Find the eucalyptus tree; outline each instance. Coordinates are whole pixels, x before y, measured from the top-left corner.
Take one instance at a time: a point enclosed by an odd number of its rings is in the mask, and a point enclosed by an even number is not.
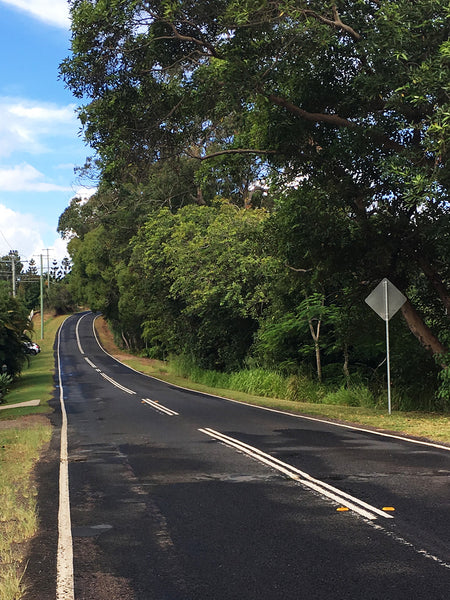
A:
[[[131,271],[138,274],[134,279],[134,287],[130,286],[130,277],[123,279],[129,290],[124,290],[123,299],[141,298],[120,304],[124,313],[139,309],[142,315],[144,340],[155,350],[159,347],[166,352],[189,352],[202,367],[230,370],[241,366],[250,349],[261,316],[264,312],[270,297],[271,281],[279,275],[280,263],[267,252],[263,234],[263,225],[268,216],[266,211],[240,209],[228,202],[218,202],[211,206],[187,206],[173,214],[166,208],[150,216],[133,241],[133,255],[129,266]]]

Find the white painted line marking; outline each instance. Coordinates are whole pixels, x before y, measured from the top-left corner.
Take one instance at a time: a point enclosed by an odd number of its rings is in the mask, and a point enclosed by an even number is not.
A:
[[[434,561],[443,567],[450,570],[450,563],[447,562],[432,554],[426,550],[416,546],[402,537],[396,533],[392,531],[387,530],[380,525],[370,521],[369,525],[375,529],[375,530],[380,531],[398,543],[399,543],[414,550],[417,553],[425,557]]]
[[[190,392],[194,391],[200,395],[208,397],[213,397],[243,406],[284,415],[294,418],[312,421],[335,427],[343,428],[358,431],[372,435],[395,439],[404,442],[426,446],[450,452],[450,446],[441,445],[441,444],[414,439],[402,436],[375,430],[367,429],[363,427],[349,425],[344,423],[340,423],[322,418],[309,416],[247,403],[211,393],[207,393],[196,390],[165,381],[154,376],[146,374],[120,361],[105,350],[101,345],[95,330],[95,321],[98,317],[97,315],[92,322],[94,336],[100,349],[111,358],[132,371],[148,378],[152,379],[181,390],[185,390]]]
[[[101,376],[108,381],[114,385],[114,386],[131,395],[136,394],[136,392],[125,387],[120,384],[110,377],[104,373],[100,371]]]
[[[256,448],[238,440],[209,428],[199,429],[199,431],[237,449],[242,452],[276,469],[305,486],[334,501],[345,506],[364,517],[370,520],[376,519],[379,516],[392,519],[393,517],[385,512],[326,483],[316,479],[307,473],[302,471],[267,454]]]
[[[84,355],[84,352],[81,345],[79,334],[79,325],[82,319],[86,317],[89,313],[87,313],[82,316],[81,317],[77,322],[75,330],[77,343],[79,350],[82,355]]]
[[[56,600],[74,600],[73,557],[73,545],[71,529],[70,502],[69,487],[68,464],[67,416],[64,400],[64,396],[61,371],[60,342],[62,324],[58,333],[58,350],[57,354],[60,392],[60,401],[62,416],[60,451],[59,496],[58,529],[57,568]]]
[[[169,416],[177,416],[180,414],[179,413],[168,408],[160,404],[149,399],[143,398],[142,401],[155,409],[168,415]]]
[[[90,360],[88,357],[84,356],[85,361],[93,368],[99,371],[99,369],[97,369],[96,365],[91,361]]]
[[[386,518],[394,518],[385,512],[370,505],[332,486],[313,477],[307,473],[283,462],[278,459],[267,454],[258,449],[239,441],[240,445],[245,447],[252,451],[254,451],[262,456],[270,457],[272,461],[283,466],[287,466],[290,470],[304,478],[306,480],[316,485],[326,488],[334,493],[338,492],[340,497],[348,498],[350,501],[355,502],[375,513]],[[230,438],[224,434],[220,434],[221,436],[232,440],[234,438]],[[206,428],[210,431],[214,433],[214,429]]]

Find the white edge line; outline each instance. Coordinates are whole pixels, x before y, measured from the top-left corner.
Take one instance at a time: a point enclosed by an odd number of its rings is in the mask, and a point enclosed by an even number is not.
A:
[[[299,475],[299,471],[293,467],[274,458],[253,447],[220,433],[213,430],[203,429],[199,429],[199,431],[241,451],[255,459],[285,474],[289,477],[308,487],[339,504],[343,504],[349,509],[370,520],[377,519],[376,514],[388,518],[393,517],[372,506],[331,486],[313,478],[307,474],[303,473],[303,478]]]
[[[66,318],[58,332],[58,350],[57,354],[60,394],[60,402],[62,417],[60,451],[59,494],[58,531],[57,568],[56,600],[74,600],[73,554],[73,544],[71,528],[70,503],[68,465],[67,413],[65,408],[61,369],[60,344],[61,333],[62,327],[68,318]]]
[[[99,315],[93,319],[93,329],[95,338],[101,350],[111,358],[128,369],[149,378],[182,390],[190,391],[194,391],[200,395],[213,397],[256,409],[272,412],[304,420],[308,420],[333,426],[362,432],[378,436],[390,438],[405,442],[436,448],[450,452],[450,446],[441,445],[437,443],[423,441],[402,436],[363,428],[346,424],[319,418],[261,406],[254,404],[250,404],[222,396],[200,391],[177,385],[139,371],[120,361],[105,350],[100,343],[96,333],[94,324]]]

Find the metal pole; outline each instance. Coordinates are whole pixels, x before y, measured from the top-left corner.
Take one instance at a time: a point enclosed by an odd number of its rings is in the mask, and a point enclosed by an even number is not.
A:
[[[12,293],[13,297],[16,297],[16,268],[15,270],[16,265],[15,261],[15,257],[12,253],[11,256],[12,276]]]
[[[40,258],[40,266],[41,270],[40,279],[40,299],[41,319],[41,340],[44,339],[44,304],[43,283],[43,256],[41,253]]]
[[[49,288],[50,284],[50,269],[49,254],[50,248],[45,248],[47,249],[43,249],[47,254],[47,288]]]
[[[389,332],[389,310],[388,287],[388,280],[384,281],[385,305],[385,311],[386,333],[386,340],[387,362],[387,380],[388,402],[388,410],[389,416],[391,413],[391,393],[390,370],[390,355]]]

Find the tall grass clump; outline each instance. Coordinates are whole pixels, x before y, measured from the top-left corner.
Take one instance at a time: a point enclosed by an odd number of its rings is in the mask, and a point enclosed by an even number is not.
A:
[[[286,399],[291,401],[309,403],[323,403],[325,392],[325,387],[309,377],[305,375],[290,375],[287,380],[287,394]]]
[[[316,403],[322,401],[324,394],[323,387],[307,376],[295,375],[286,376],[278,372],[257,367],[248,368],[230,373],[224,373],[219,371],[203,369],[197,366],[192,358],[186,355],[172,356],[169,361],[170,369],[172,374],[212,388],[227,389],[242,392],[253,395],[271,398],[285,399],[295,401]]]
[[[326,393],[323,399],[324,404],[338,405],[356,407],[364,407],[368,408],[373,407],[377,404],[376,400],[372,392],[365,385],[360,384],[358,385],[343,386],[336,390]]]
[[[266,397],[283,398],[287,398],[287,378],[279,373],[273,371],[269,371],[261,368],[254,368],[240,371],[230,374],[230,389],[232,389],[250,394]]]
[[[24,561],[23,544],[35,535],[38,527],[38,519],[36,503],[36,490],[31,480],[32,470],[41,448],[50,439],[51,429],[49,425],[16,429],[12,428],[2,430],[2,443],[0,449],[0,596],[1,600],[17,600],[24,593],[22,581],[24,570],[23,559]]]

